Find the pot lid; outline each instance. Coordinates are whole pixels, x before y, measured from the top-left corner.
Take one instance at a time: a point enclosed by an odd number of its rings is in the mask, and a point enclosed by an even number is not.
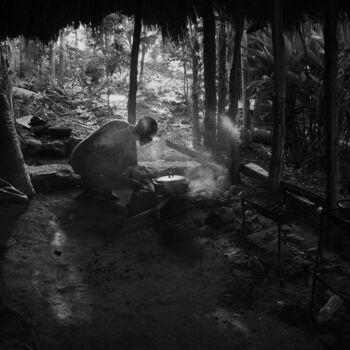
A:
[[[170,183],[168,182],[179,183],[186,182],[187,179],[183,176],[179,175],[175,175],[169,174],[170,175],[162,176],[157,178],[156,181],[160,183]]]

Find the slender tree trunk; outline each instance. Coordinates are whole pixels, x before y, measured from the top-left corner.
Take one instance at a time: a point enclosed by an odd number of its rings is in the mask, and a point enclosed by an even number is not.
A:
[[[75,35],[75,48],[78,48],[79,45],[78,44],[79,40],[78,35],[78,29],[75,29],[74,33]]]
[[[191,30],[192,42],[192,70],[193,74],[192,89],[193,117],[192,115],[192,139],[193,147],[195,148],[199,147],[201,139],[199,121],[199,88],[198,77],[199,55],[199,45],[197,37],[197,26],[195,23],[193,33]]]
[[[129,96],[128,94],[128,122],[132,124],[136,124],[136,96],[137,92],[138,60],[139,51],[141,34],[142,24],[142,20],[140,15],[136,15],[135,17],[133,38],[131,54],[130,71]]]
[[[19,190],[31,197],[34,195],[34,191],[25,167],[24,161],[19,142],[15,126],[15,122],[10,110],[10,108],[7,97],[3,92],[0,92],[0,150],[1,148],[0,157],[0,178],[2,178],[10,183]]]
[[[225,111],[227,99],[227,89],[226,76],[227,74],[226,65],[227,45],[226,36],[227,38],[225,21],[221,18],[218,39],[218,124],[217,143],[219,148],[223,150],[225,143],[225,137],[223,123],[223,119],[222,119],[225,115]]]
[[[337,63],[338,51],[337,28],[337,0],[327,0],[325,19],[324,35],[325,45],[325,72],[324,78],[325,98],[326,134],[327,173],[326,188],[326,209],[333,209],[336,207],[339,195],[339,157],[338,153],[339,143],[339,129],[338,120],[337,97]]]
[[[244,17],[242,17],[237,20],[235,28],[234,50],[232,63],[230,71],[229,84],[229,107],[228,114],[231,120],[235,122],[237,114],[238,106],[238,102],[240,94],[241,78],[240,80],[241,57],[241,44],[244,25]]]
[[[61,87],[62,86],[64,85],[64,79],[66,62],[65,41],[65,31],[63,28],[60,32],[60,38],[59,57],[59,64],[57,74],[58,81]]]
[[[55,59],[54,44],[52,41],[49,46],[49,58],[50,72],[50,76],[52,80],[53,82],[55,78]]]
[[[108,72],[106,75],[106,79],[107,95],[107,105],[108,115],[110,112],[110,78]]]
[[[275,73],[275,91],[274,110],[272,155],[271,159],[269,177],[270,186],[276,190],[279,186],[281,177],[284,153],[283,150],[284,146],[285,124],[286,102],[286,76],[285,53],[285,46],[283,34],[283,0],[274,0],[274,8],[272,32]]]
[[[19,61],[20,59],[19,66],[19,76],[22,80],[25,76],[24,62],[25,60],[25,41],[22,35],[19,38]]]
[[[241,59],[241,68],[242,90],[242,94],[243,128],[243,138],[247,140],[248,136],[249,130],[251,126],[250,113],[250,107],[247,88],[248,84],[248,73],[247,50],[248,46],[247,29],[247,24],[245,19],[244,26],[242,36]]]
[[[142,48],[141,53],[140,74],[139,75],[139,80],[141,83],[143,78],[144,72],[144,65],[146,50],[146,46],[143,42],[141,45]]]
[[[216,140],[216,55],[215,34],[216,30],[215,25],[215,17],[212,9],[211,8],[203,18],[203,30],[204,34],[203,38],[204,54],[204,75],[205,97],[205,107],[204,130],[204,147],[214,152],[215,152]]]
[[[188,88],[187,69],[186,52],[186,48],[184,44],[182,44],[183,63],[183,88],[185,100],[188,101]]]

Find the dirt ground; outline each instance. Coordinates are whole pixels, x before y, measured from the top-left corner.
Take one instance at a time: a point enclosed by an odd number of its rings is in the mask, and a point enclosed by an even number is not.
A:
[[[281,289],[275,274],[266,269],[260,276],[260,265],[256,264],[257,274],[233,269],[227,262],[227,253],[241,255],[242,251],[249,260],[257,253],[248,245],[240,246],[235,237],[240,233],[237,225],[227,231],[197,232],[189,237],[168,240],[167,233],[156,227],[150,218],[130,230],[123,229],[126,208],[111,201],[97,200],[85,195],[82,188],[38,194],[31,202],[30,208],[21,219],[2,258],[4,275],[9,295],[9,305],[25,318],[34,333],[38,349],[56,350],[61,349],[176,350],[226,350],[230,349],[265,350],[281,349],[292,350],[335,348],[335,340],[327,332],[321,342],[320,334],[314,327],[308,306],[311,290],[310,283],[288,284]],[[190,126],[172,115],[172,105],[164,100],[149,100],[139,105],[138,115],[155,116],[160,125],[159,136],[152,145],[139,150],[139,161],[158,169],[180,166],[195,166],[188,158],[166,147],[165,140],[168,136],[185,144],[190,140]],[[6,322],[6,326],[0,330],[0,349],[34,349],[25,337],[19,342],[23,334],[16,320],[0,316],[0,322]],[[119,98],[117,108],[122,117],[126,114],[124,99]],[[75,136],[86,136],[88,129],[80,127],[74,129]],[[93,119],[88,123],[95,129],[107,120]],[[124,192],[120,194],[122,204],[128,200],[131,192]],[[270,252],[267,257],[276,264],[276,254]],[[46,160],[41,159],[33,164],[43,164]],[[70,126],[68,119],[64,124]],[[56,162],[68,162],[62,159]]]
[[[10,304],[23,315],[31,320],[38,332],[43,349],[214,349],[318,349],[322,348],[314,336],[301,325],[290,325],[257,305],[254,300],[237,303],[228,307],[217,298],[225,288],[226,271],[223,259],[223,237],[211,240],[196,237],[192,240],[173,244],[166,243],[154,228],[151,222],[144,222],[144,227],[129,231],[118,231],[123,213],[109,202],[97,202],[87,198],[78,190],[37,196],[32,202],[30,208],[22,218],[8,248],[4,263],[4,274],[10,296]],[[265,293],[265,289],[278,287],[264,285],[257,288],[257,297]],[[275,293],[269,293],[270,303],[274,303]]]

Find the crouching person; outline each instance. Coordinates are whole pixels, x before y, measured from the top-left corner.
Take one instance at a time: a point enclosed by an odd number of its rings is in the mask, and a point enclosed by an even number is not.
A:
[[[75,173],[81,175],[84,185],[96,194],[109,197],[113,197],[113,191],[124,188],[133,186],[137,182],[131,179],[129,168],[137,166],[137,157],[136,140],[140,145],[144,145],[152,141],[153,136],[157,133],[158,125],[156,121],[150,117],[142,117],[135,126],[131,125],[124,121],[114,120],[106,123],[78,144],[74,149],[71,156],[71,164]]]

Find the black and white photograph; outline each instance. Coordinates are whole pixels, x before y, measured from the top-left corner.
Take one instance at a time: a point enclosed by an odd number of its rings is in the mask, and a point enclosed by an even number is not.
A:
[[[0,0],[0,350],[350,350],[350,0]]]

